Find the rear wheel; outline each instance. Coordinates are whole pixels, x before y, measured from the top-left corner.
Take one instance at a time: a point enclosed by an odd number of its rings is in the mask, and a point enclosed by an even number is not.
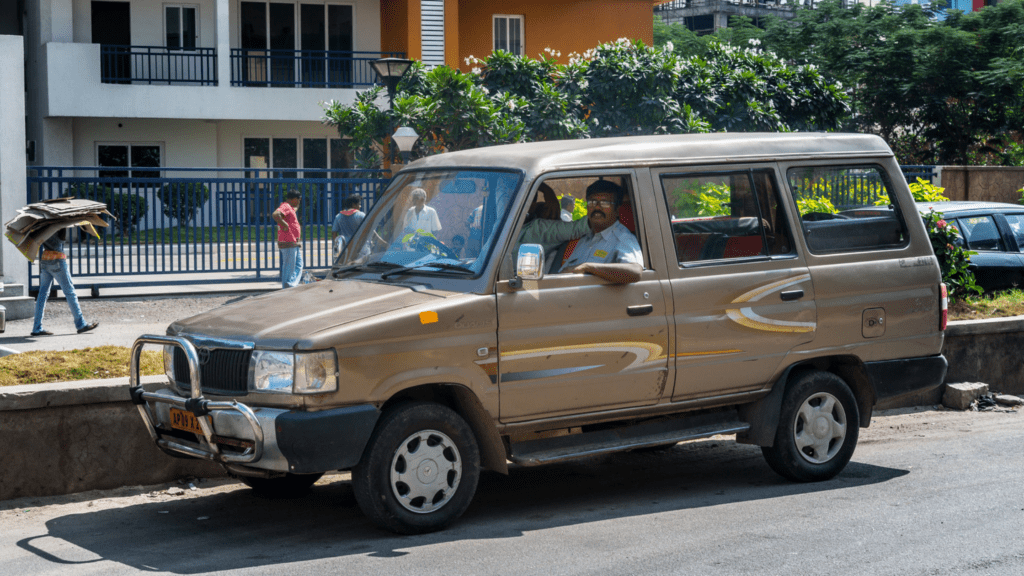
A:
[[[352,471],[352,485],[357,502],[365,514],[378,526],[402,534],[424,533],[441,529],[463,514],[475,493],[479,476],[479,449],[472,429],[456,412],[442,405],[430,403],[411,403],[398,406],[383,416],[369,442],[360,462]]]
[[[834,374],[822,371],[807,372],[787,387],[781,408],[779,424],[773,447],[761,447],[766,460],[773,470],[787,479],[804,482],[828,480],[840,473],[851,458],[857,442],[859,427],[859,413],[855,397],[843,380]]]
[[[315,482],[322,477],[324,473],[310,474],[289,474],[282,476],[270,478],[248,477],[239,477],[239,480],[261,496],[269,498],[290,498],[300,496],[306,493]]]

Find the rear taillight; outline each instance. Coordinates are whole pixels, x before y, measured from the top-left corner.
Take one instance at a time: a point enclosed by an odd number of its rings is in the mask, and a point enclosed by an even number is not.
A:
[[[948,322],[948,292],[947,287],[944,283],[940,283],[940,331],[944,331],[946,329]]]

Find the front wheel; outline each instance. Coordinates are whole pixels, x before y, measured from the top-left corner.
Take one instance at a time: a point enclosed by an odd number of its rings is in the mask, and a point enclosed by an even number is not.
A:
[[[479,476],[479,449],[472,429],[456,412],[442,405],[430,403],[402,404],[384,414],[369,442],[360,462],[352,471],[352,486],[358,505],[377,526],[402,534],[424,533],[441,529],[463,514],[475,493]]]
[[[841,472],[851,458],[857,442],[859,427],[859,413],[855,397],[845,382],[834,374],[822,371],[806,372],[787,387],[781,407],[779,424],[773,447],[762,447],[763,454],[770,467],[777,473],[790,480],[804,482],[829,480]]]

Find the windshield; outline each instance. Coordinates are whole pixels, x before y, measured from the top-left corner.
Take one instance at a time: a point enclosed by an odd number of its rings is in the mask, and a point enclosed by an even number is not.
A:
[[[396,177],[335,265],[335,269],[378,269],[388,277],[412,271],[452,275],[478,275],[486,265],[487,258],[500,232],[521,179],[520,173],[501,171],[447,169],[405,173]]]

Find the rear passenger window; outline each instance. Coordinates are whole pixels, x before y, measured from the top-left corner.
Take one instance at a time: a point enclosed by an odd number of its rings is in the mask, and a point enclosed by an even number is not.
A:
[[[1005,251],[1001,237],[993,219],[991,216],[977,216],[973,217],[960,218],[959,220],[961,231],[964,235],[970,249],[975,250],[998,251]]]
[[[771,170],[745,170],[730,172],[669,174],[662,176],[662,186],[665,193],[678,260],[680,264],[703,261],[744,258],[788,254],[793,249],[784,213],[779,208],[779,196]]]
[[[882,169],[877,166],[816,166],[793,168],[788,171],[789,186],[800,215],[801,227],[809,249],[812,253],[836,253],[900,248],[907,245],[908,237],[905,222],[898,205],[890,201],[891,184]]]

